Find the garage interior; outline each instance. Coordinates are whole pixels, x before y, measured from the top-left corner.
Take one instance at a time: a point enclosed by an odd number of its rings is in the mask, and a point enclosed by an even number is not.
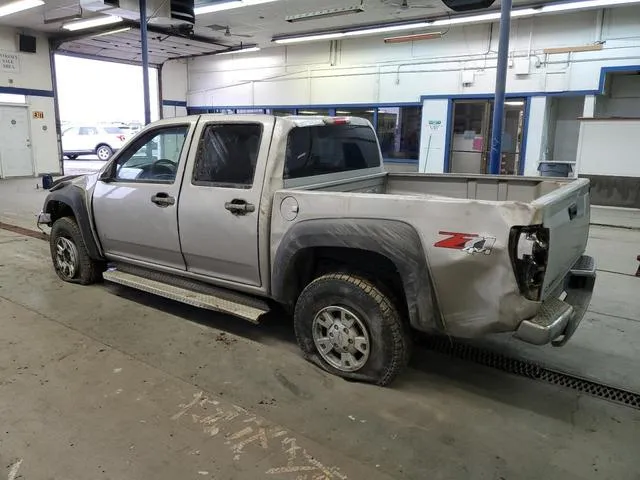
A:
[[[337,0],[213,0],[195,2],[195,25],[181,19],[180,2],[153,0],[23,0],[24,4],[2,0],[0,8],[0,479],[311,479],[638,479],[640,434],[640,210],[640,0],[583,0],[568,2],[513,0],[503,102],[495,98],[500,49],[500,1],[478,11],[455,12],[440,0],[369,0],[347,3]],[[107,163],[97,158],[65,159],[55,71],[56,55],[142,66],[157,70],[159,115],[165,119],[187,115],[260,114],[366,118],[375,129],[388,172],[588,178],[591,182],[591,223],[586,253],[596,259],[598,271],[594,296],[577,332],[563,348],[531,346],[503,333],[466,341],[417,335],[409,367],[389,388],[345,381],[302,359],[289,315],[273,310],[257,325],[110,283],[83,286],[62,282],[53,271],[47,230],[40,231],[35,223],[47,193],[42,176],[58,179],[97,172]],[[504,106],[502,136],[492,134],[495,105]],[[501,143],[497,158],[492,152],[497,137]],[[92,71],[77,72],[91,83]]]

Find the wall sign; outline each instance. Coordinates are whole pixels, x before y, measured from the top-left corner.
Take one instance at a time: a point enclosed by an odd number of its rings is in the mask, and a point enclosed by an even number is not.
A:
[[[442,121],[440,120],[428,120],[428,125],[430,130],[433,131],[437,131],[441,128],[442,124]]]
[[[33,111],[33,118],[36,119],[44,119],[44,112],[42,111]]]
[[[10,72],[20,72],[20,55],[16,53],[0,51],[0,70]]]

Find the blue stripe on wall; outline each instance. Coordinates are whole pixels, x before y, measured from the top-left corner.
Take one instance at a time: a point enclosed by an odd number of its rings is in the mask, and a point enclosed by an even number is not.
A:
[[[34,96],[54,98],[54,94],[53,90],[45,90],[33,89],[14,87],[10,87],[0,86],[0,93],[5,94],[23,95],[28,96]]]

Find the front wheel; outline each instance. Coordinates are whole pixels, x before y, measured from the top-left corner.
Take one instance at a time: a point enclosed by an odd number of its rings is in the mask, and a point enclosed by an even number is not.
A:
[[[99,145],[96,150],[96,154],[100,160],[106,161],[107,160],[113,155],[113,150],[107,145]]]
[[[70,217],[62,217],[55,221],[52,227],[50,237],[50,251],[56,273],[64,281],[86,285],[94,283],[100,280],[102,271],[101,264],[89,257],[85,244],[76,221]]]
[[[391,300],[366,279],[338,273],[323,276],[313,281],[303,290],[296,304],[294,318],[296,335],[300,347],[307,358],[329,372],[346,378],[384,385],[389,384],[409,362],[410,342],[405,324]]]

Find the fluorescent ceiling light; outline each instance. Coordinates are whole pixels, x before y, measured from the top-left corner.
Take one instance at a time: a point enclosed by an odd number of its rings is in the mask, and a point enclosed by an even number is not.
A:
[[[62,28],[70,31],[74,31],[106,25],[118,23],[124,20],[118,16],[102,16],[100,17],[92,18],[75,22],[73,22],[63,25]]]
[[[236,0],[232,1],[199,6],[194,9],[194,15],[201,15],[209,13],[224,11],[243,7],[263,4],[270,3],[274,2],[279,0]]]
[[[218,53],[215,55],[227,55],[241,53],[256,52],[262,50],[258,47],[250,47],[246,48],[243,48],[235,50],[220,52],[222,53]]]
[[[0,6],[0,17],[6,16],[40,6],[46,3],[42,0],[20,0],[4,5]]]
[[[362,5],[357,5],[353,6],[326,9],[314,12],[292,15],[286,16],[285,21],[292,23],[327,18],[364,12],[364,9]]]
[[[510,106],[522,106],[524,103],[524,101],[505,101],[504,104]]]
[[[461,25],[477,23],[490,22],[500,19],[500,12],[496,11],[482,14],[466,16],[458,16],[430,21],[373,27],[346,31],[276,38],[274,42],[280,44],[285,44],[336,39],[344,37],[367,35],[406,30],[415,30],[427,27]],[[583,0],[570,2],[552,4],[535,8],[524,8],[511,10],[511,18],[519,18],[548,13],[572,11],[577,11],[585,9],[609,7],[640,3],[640,0]]]
[[[318,115],[318,112],[316,111],[303,110],[299,110],[298,113],[298,114],[309,115]]]
[[[123,28],[117,29],[93,35],[91,36],[94,37],[98,37],[105,36],[118,33],[122,33],[131,30],[131,27],[125,27]]]
[[[384,39],[384,43],[404,43],[408,42],[441,38],[443,34],[439,31],[434,32],[427,32],[418,34],[406,35],[402,36],[390,37]]]

